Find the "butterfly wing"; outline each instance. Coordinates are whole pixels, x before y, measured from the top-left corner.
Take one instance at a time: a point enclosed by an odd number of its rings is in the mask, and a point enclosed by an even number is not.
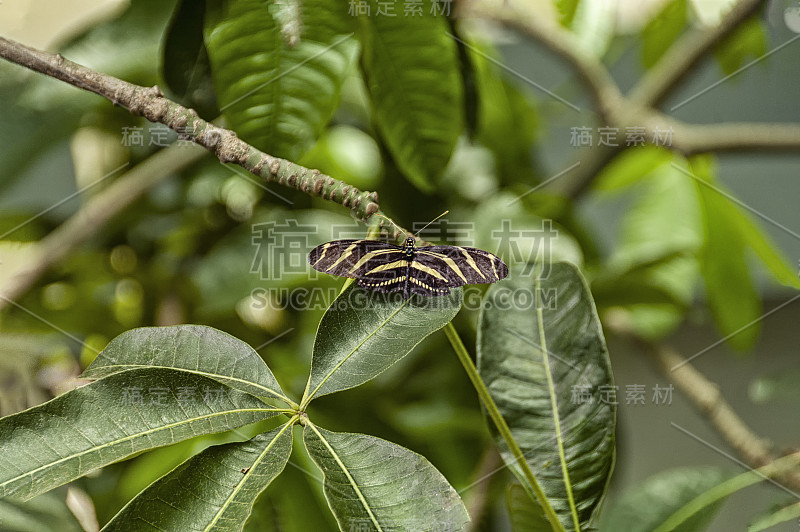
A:
[[[309,263],[315,270],[333,275],[358,279],[364,278],[377,267],[403,259],[402,247],[376,240],[356,239],[350,240],[338,240],[326,243],[316,247],[309,254]],[[385,271],[390,269],[378,270],[378,272]]]
[[[415,261],[417,265],[414,271],[420,271],[434,277],[437,286],[445,286],[452,287],[473,284],[493,283],[504,278],[508,275],[508,267],[500,258],[491,253],[475,248],[456,246],[424,246],[416,249]]]

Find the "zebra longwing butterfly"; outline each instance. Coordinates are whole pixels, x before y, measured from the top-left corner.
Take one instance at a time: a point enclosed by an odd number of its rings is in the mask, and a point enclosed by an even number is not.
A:
[[[508,276],[508,268],[503,261],[491,253],[478,249],[466,247],[442,245],[416,247],[414,237],[408,237],[402,246],[375,240],[337,240],[320,245],[309,252],[309,263],[315,270],[338,276],[354,278],[359,286],[375,291],[386,293],[400,291],[405,299],[416,293],[425,296],[441,296],[449,293],[451,288],[471,284],[493,283]]]

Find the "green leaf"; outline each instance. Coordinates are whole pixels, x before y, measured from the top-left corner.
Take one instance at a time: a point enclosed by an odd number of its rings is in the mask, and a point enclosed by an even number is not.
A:
[[[727,476],[719,469],[708,467],[682,467],[661,472],[625,492],[619,500],[611,506],[603,516],[601,530],[624,530],[628,532],[652,532],[655,528],[676,511],[703,493],[724,481]],[[707,526],[721,507],[721,500],[702,510],[673,530],[677,532],[685,532],[706,530]]]
[[[714,55],[726,76],[732,74],[740,68],[748,56],[756,58],[763,56],[767,51],[767,36],[762,25],[759,15],[749,19],[743,23],[714,49]]]
[[[748,527],[747,532],[760,532],[781,523],[789,521],[794,521],[800,519],[800,503],[796,503],[788,506],[784,507],[777,511],[761,516],[755,520]]]
[[[579,0],[554,0],[554,2],[559,14],[559,21],[563,26],[568,27],[571,25],[579,4]]]
[[[639,195],[623,220],[619,244],[604,269],[592,280],[592,290],[599,307],[603,309],[616,305],[623,306],[637,333],[647,338],[657,340],[672,332],[681,322],[693,299],[699,272],[697,257],[702,244],[703,232],[699,203],[695,186],[685,175],[672,166],[664,166],[659,162],[657,168],[650,170],[646,181],[640,184],[635,190]]]
[[[571,30],[576,43],[582,52],[601,59],[606,53],[614,36],[617,13],[614,3],[596,0],[589,0],[578,3],[571,25]]]
[[[538,178],[534,169],[531,151],[537,135],[538,122],[537,113],[530,94],[509,81],[498,66],[488,58],[499,60],[499,53],[486,43],[470,43],[469,56],[475,69],[479,97],[478,106],[478,124],[477,139],[493,152],[499,175],[507,181],[531,183]],[[458,178],[463,180],[463,175]]]
[[[255,397],[223,385],[218,381],[199,375],[166,369],[136,369],[113,375],[66,393],[46,403],[0,420],[0,495],[27,499],[82,476],[91,471],[142,451],[170,444],[202,434],[226,431],[273,416],[276,410]]]
[[[800,288],[800,279],[796,271],[792,269],[789,262],[778,247],[774,243],[767,233],[762,230],[748,214],[740,211],[736,219],[737,227],[745,244],[751,248],[761,260],[776,281],[786,286]]]
[[[673,155],[664,148],[648,145],[634,150],[625,150],[602,169],[593,183],[593,190],[608,192],[615,192],[628,187],[645,179],[654,171],[671,160]]]
[[[360,385],[381,373],[406,355],[423,339],[449,322],[458,312],[462,305],[463,293],[460,288],[453,289],[450,294],[438,297],[424,297],[414,296],[405,300],[397,293],[387,295],[365,290],[356,286],[351,286],[335,300],[321,320],[314,345],[311,371],[302,404],[306,405],[315,397],[340,391]]]
[[[324,474],[324,487],[326,498],[342,530],[466,530],[469,517],[460,497],[443,476],[422,456],[390,442],[369,435],[331,432],[308,423],[304,430],[304,441],[309,454]]]
[[[535,279],[517,276],[489,289],[478,323],[478,369],[489,390],[548,500],[566,529],[582,528],[590,523],[604,495],[614,462],[614,435],[616,407],[602,395],[602,386],[613,386],[611,367],[600,324],[586,283],[575,266],[566,263],[545,264],[540,276]],[[506,464],[519,478],[528,493],[534,492],[502,438],[495,437]],[[575,400],[575,386],[583,386],[587,393],[586,401]]]
[[[0,498],[0,525],[4,532],[27,532],[45,530],[57,530],[61,532],[83,532],[84,530],[66,504],[66,490],[59,490],[44,494],[24,502],[7,498]]]
[[[525,490],[520,484],[513,483],[508,485],[506,492],[506,504],[513,532],[539,532],[552,530],[550,524],[543,512],[541,507]]]
[[[213,328],[199,325],[181,325],[169,327],[147,327],[130,330],[113,339],[85,371],[82,376],[86,378],[101,378],[111,374],[138,368],[165,368],[181,370],[211,378],[253,395],[275,397],[292,404],[284,395],[276,379],[261,357],[248,345],[232,336]]]
[[[209,120],[216,118],[219,113],[214,92],[207,50],[203,38],[203,23],[205,8],[205,0],[181,0],[176,9],[164,39],[163,48],[162,74],[168,88],[178,96],[180,102],[198,111],[199,115]]]
[[[645,67],[650,68],[654,66],[681,33],[686,23],[686,0],[670,0],[658,14],[651,19],[642,32],[643,41],[642,50],[642,60]]]
[[[342,83],[355,63],[357,44],[341,4],[328,0],[303,0],[300,17],[304,26],[301,40],[293,46],[287,42],[282,33],[285,6],[256,0],[208,0],[205,24],[205,39],[220,107],[229,125],[242,139],[271,154],[295,161],[312,146],[337,107]]]
[[[761,301],[752,281],[745,255],[745,242],[739,229],[743,215],[738,208],[726,195],[729,195],[714,178],[711,159],[696,157],[691,160],[692,174],[700,200],[705,236],[700,255],[701,272],[704,279],[709,306],[721,333],[732,347],[743,350],[753,346],[759,335],[761,327],[759,319],[762,313]]]
[[[103,528],[103,532],[137,530],[191,530],[240,531],[251,512],[253,504],[257,497],[285,467],[292,450],[292,420],[282,426],[244,442],[231,443],[211,447],[187,461],[152,484],[129,503]]]
[[[360,36],[363,47],[362,67],[373,110],[373,117],[382,136],[397,165],[406,177],[420,190],[431,191],[435,181],[447,165],[464,125],[463,89],[460,78],[458,53],[445,18],[430,14],[436,5],[435,0],[423,0],[421,14],[389,16],[378,13],[379,1],[369,0],[372,15],[360,16]]]

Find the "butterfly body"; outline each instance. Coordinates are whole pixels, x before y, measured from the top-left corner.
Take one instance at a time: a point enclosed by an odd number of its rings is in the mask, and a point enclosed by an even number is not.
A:
[[[371,290],[385,293],[399,291],[407,298],[414,294],[429,296],[441,296],[449,293],[451,288],[471,284],[493,283],[508,275],[508,267],[495,255],[479,249],[456,246],[415,246],[415,240],[409,236],[402,246],[374,240],[336,240],[316,247],[309,253],[309,264],[320,272],[356,279],[358,285]]]

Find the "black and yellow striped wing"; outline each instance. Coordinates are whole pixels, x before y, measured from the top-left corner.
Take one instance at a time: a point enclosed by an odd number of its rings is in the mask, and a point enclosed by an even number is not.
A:
[[[403,259],[403,247],[375,240],[357,239],[355,240],[338,240],[326,243],[316,247],[309,254],[309,263],[315,270],[333,275],[358,279],[362,278],[367,272],[377,266]]]
[[[451,288],[471,284],[493,283],[507,276],[508,268],[499,257],[479,249],[455,246],[439,246],[413,247],[413,239],[409,239],[405,247],[372,240],[340,240],[326,243],[313,249],[309,255],[309,262],[314,269],[324,273],[357,279],[357,285],[379,292],[389,292],[402,291],[405,298],[413,294],[428,296],[439,296],[449,293]]]
[[[414,259],[418,269],[422,269],[429,274],[433,271],[437,272],[436,280],[440,282],[446,281],[448,286],[452,287],[465,285],[493,283],[504,278],[508,275],[508,267],[501,259],[491,253],[475,248],[456,246],[427,246],[416,248]]]

